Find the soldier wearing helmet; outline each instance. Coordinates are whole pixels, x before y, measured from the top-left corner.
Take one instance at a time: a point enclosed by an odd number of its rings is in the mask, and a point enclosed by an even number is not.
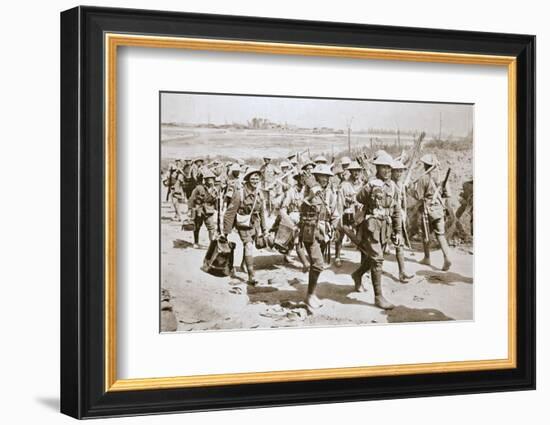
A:
[[[341,186],[341,199],[343,212],[342,215],[343,225],[348,226],[355,226],[355,217],[359,212],[362,206],[356,201],[356,196],[365,183],[362,176],[363,168],[357,161],[353,161],[349,165],[347,169],[350,175],[349,179],[343,182]],[[339,231],[335,243],[335,258],[334,263],[336,267],[340,267],[342,265],[341,256],[341,250],[344,237],[344,233]]]
[[[200,230],[203,224],[207,229],[210,242],[216,237],[216,225],[219,196],[219,191],[215,185],[215,174],[206,168],[202,174],[202,178],[203,182],[194,189],[189,200],[189,209],[194,220],[194,247],[199,248],[199,238]]]
[[[370,270],[375,297],[375,305],[383,309],[391,309],[395,306],[388,302],[383,295],[382,284],[382,272],[384,257],[384,248],[401,227],[401,218],[397,206],[397,189],[395,184],[391,179],[391,167],[394,161],[388,153],[380,153],[373,162],[376,167],[376,175],[369,180],[358,193],[356,197],[357,201],[363,205],[362,212],[365,216],[357,218],[358,223],[357,236],[361,243],[361,264],[352,274],[356,291],[363,291],[362,276]]]
[[[235,191],[240,189],[242,185],[241,176],[241,166],[237,163],[233,163],[229,169],[229,173],[227,177],[225,191],[225,197],[224,195],[225,202],[225,206],[227,206],[232,198]]]
[[[322,155],[318,155],[314,160],[315,165],[328,164],[328,159]]]
[[[343,156],[340,161],[343,172],[342,177],[343,177],[342,181],[346,180],[350,177],[350,173],[348,170],[349,167],[352,162],[350,158],[347,156]]]
[[[166,197],[166,201],[170,200],[174,209],[174,221],[181,221],[181,204],[183,204],[185,197],[185,189],[184,168],[180,159],[176,159],[174,163],[170,165],[165,178],[163,179],[163,183],[167,188],[168,192]]]
[[[259,170],[261,178],[261,186],[267,205],[266,205],[268,214],[269,213],[270,215],[273,209],[273,204],[275,193],[276,176],[280,174],[280,170],[272,163],[272,157],[268,155],[263,157],[264,163]]]
[[[235,227],[243,244],[244,250],[244,262],[246,266],[248,274],[248,284],[255,285],[259,282],[255,279],[254,260],[254,245],[257,239],[265,235],[266,231],[265,203],[263,195],[260,189],[261,174],[260,170],[254,168],[250,168],[245,175],[243,180],[244,182],[242,186],[239,190],[235,190],[225,213],[223,223],[223,231],[225,238]]]
[[[399,272],[399,279],[401,283],[406,283],[414,277],[406,272],[404,256],[404,226],[406,226],[406,213],[407,209],[406,204],[406,191],[402,181],[403,172],[408,168],[399,160],[395,160],[392,165],[391,178],[394,182],[397,188],[397,203],[401,217],[401,227],[395,232],[393,243],[394,241]]]
[[[308,188],[309,193],[302,203],[300,211],[300,234],[299,239],[305,248],[310,262],[307,294],[305,302],[310,311],[323,306],[315,293],[319,275],[324,270],[323,252],[331,242],[333,231],[339,219],[335,193],[330,189],[329,180],[333,174],[328,165],[322,164],[316,166],[312,173],[316,182],[315,186]]]
[[[425,174],[421,176],[416,183],[413,191],[413,195],[417,200],[422,201],[422,217],[424,225],[422,226],[423,232],[424,257],[420,262],[420,264],[431,265],[429,242],[430,240],[429,232],[433,232],[435,235],[443,254],[444,260],[442,268],[443,272],[449,270],[451,266],[449,247],[445,235],[445,204],[444,200],[450,196],[447,187],[443,187],[439,175],[439,163],[435,154],[426,154],[420,160],[424,165]]]

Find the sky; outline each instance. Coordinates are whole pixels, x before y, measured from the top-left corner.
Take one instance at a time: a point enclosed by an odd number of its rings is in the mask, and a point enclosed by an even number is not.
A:
[[[376,128],[425,131],[434,134],[438,133],[441,119],[442,134],[451,134],[455,136],[466,136],[472,130],[474,106],[462,104],[450,104],[403,102],[372,100],[355,100],[275,97],[174,93],[161,93],[161,123],[177,122],[196,124],[200,123],[229,124],[235,122],[244,124],[253,117],[266,118],[274,122],[307,128],[320,127],[328,127],[336,129],[345,129],[350,121],[352,130]]]

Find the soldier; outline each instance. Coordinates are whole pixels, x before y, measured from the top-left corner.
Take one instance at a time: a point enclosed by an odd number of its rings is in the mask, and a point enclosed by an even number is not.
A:
[[[361,174],[363,169],[357,161],[353,161],[348,167],[350,174],[349,180],[343,182],[341,186],[341,191],[343,214],[342,220],[344,226],[355,226],[355,215],[359,212],[361,205],[357,202],[356,197],[357,194],[361,189],[364,183]],[[341,258],[341,250],[344,238],[344,233],[339,231],[335,243],[335,261],[334,263],[336,267],[341,267],[342,263]]]
[[[224,216],[223,234],[226,238],[229,233],[235,227],[242,241],[244,249],[244,262],[246,266],[248,274],[248,284],[255,285],[259,282],[255,279],[254,264],[254,244],[257,238],[263,236],[266,232],[265,202],[260,187],[261,172],[257,169],[251,168],[247,172],[243,179],[244,183],[242,187],[234,192],[233,196]]]
[[[272,195],[272,208],[275,212],[279,210],[283,201],[285,194],[294,183],[294,179],[292,177],[293,173],[291,163],[284,161],[280,163],[281,177],[276,177],[269,188]]]
[[[267,210],[270,215],[273,209],[273,203],[275,194],[274,192],[275,178],[280,172],[272,163],[272,158],[268,156],[263,156],[264,163],[259,171],[261,176],[262,188],[267,205]]]
[[[196,185],[200,184],[202,180],[202,171],[204,163],[204,161],[202,158],[198,158],[193,161],[190,172],[195,184]]]
[[[344,171],[347,170],[352,161],[351,160],[348,156],[343,156],[340,161],[342,168]]]
[[[303,174],[304,173],[306,175],[311,175],[312,172],[316,165],[315,163],[310,160],[306,160],[306,162],[302,165],[301,169]]]
[[[464,213],[470,213],[470,235],[473,236],[473,178],[470,178],[463,183],[462,190],[460,194],[460,205],[456,212],[457,224],[462,234],[466,233],[460,221],[460,219]]]
[[[414,188],[413,195],[417,200],[422,201],[422,208],[424,257],[419,263],[431,266],[429,240],[430,242],[430,231],[433,231],[441,249],[444,257],[443,271],[449,270],[452,264],[449,258],[449,247],[445,235],[445,205],[443,199],[450,197],[447,188],[441,185],[438,171],[439,165],[435,154],[426,154],[420,160],[424,165],[425,174],[418,179]]]
[[[163,180],[163,184],[167,187],[167,201],[170,200],[174,209],[174,221],[181,221],[181,205],[183,204],[185,197],[184,185],[185,183],[182,163],[180,159],[176,159],[174,163],[168,168],[167,177]]]
[[[321,155],[319,155],[314,159],[314,163],[317,165],[319,165],[324,164],[324,165],[328,164],[328,162],[327,158]]]
[[[342,157],[340,162],[343,170],[343,176],[342,174],[343,180],[347,180],[350,176],[350,171],[349,173],[348,168],[352,161],[351,160],[348,156],[343,156],[345,157]]]
[[[312,173],[316,181],[316,186],[310,187],[308,196],[302,203],[300,214],[300,242],[303,243],[308,255],[310,264],[307,294],[305,302],[311,311],[322,306],[315,292],[319,275],[324,270],[323,252],[326,246],[330,243],[333,231],[339,219],[336,203],[336,196],[329,186],[329,179],[333,174],[328,165],[321,164],[316,166]]]
[[[187,201],[190,198],[192,193],[196,186],[196,183],[192,175],[192,161],[186,160],[183,167],[183,187]]]
[[[409,274],[406,272],[404,256],[404,229],[406,225],[407,214],[406,201],[406,188],[403,186],[402,177],[404,171],[407,167],[399,160],[395,160],[392,166],[391,177],[392,181],[396,184],[398,197],[397,198],[397,203],[400,215],[401,215],[401,228],[396,232],[395,245],[396,255],[399,271],[399,278],[400,282],[405,283],[409,282],[414,276]]]
[[[240,189],[242,187],[242,183],[240,177],[241,172],[241,168],[238,163],[236,163],[231,165],[229,169],[229,174],[226,181],[225,194],[224,198],[225,202],[225,208],[229,205],[235,191]]]
[[[189,200],[189,206],[194,222],[194,248],[199,248],[199,233],[203,223],[206,227],[208,232],[209,240],[212,241],[216,236],[216,230],[217,210],[219,199],[219,192],[215,185],[215,176],[210,170],[206,169],[202,175],[203,183],[198,185],[194,190]]]
[[[364,273],[370,270],[375,297],[375,305],[383,309],[391,309],[395,307],[384,298],[382,288],[382,272],[384,257],[384,248],[391,239],[396,240],[401,225],[400,216],[397,206],[397,188],[391,178],[391,167],[394,160],[387,154],[381,154],[372,162],[376,167],[376,175],[370,178],[356,196],[357,201],[362,204],[364,217],[360,215],[357,219],[358,223],[357,237],[361,244],[361,263],[357,270],[352,273],[356,291],[363,291],[362,278]]]
[[[305,189],[303,183],[301,174],[293,175],[293,178],[296,182],[296,184],[290,187],[286,192],[282,202],[278,220],[284,220],[285,218],[297,226],[300,220],[300,209],[304,199]],[[309,264],[303,244],[299,240],[297,232],[294,242],[294,248],[295,248],[299,259],[303,266],[303,271],[305,272],[309,270]],[[290,252],[285,257],[286,262],[291,263]],[[275,223],[273,228],[277,228],[277,223]]]

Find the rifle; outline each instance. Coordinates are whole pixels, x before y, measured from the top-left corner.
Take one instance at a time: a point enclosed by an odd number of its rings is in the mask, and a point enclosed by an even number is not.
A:
[[[411,176],[420,152],[422,141],[424,140],[426,133],[423,131],[415,142],[413,146],[411,155],[409,157],[409,161],[407,161],[407,173],[403,182],[403,186],[406,187],[408,186]]]
[[[408,208],[407,196],[406,189],[409,183],[412,173],[412,171],[416,165],[416,162],[420,152],[422,141],[424,140],[426,133],[423,131],[413,145],[412,152],[407,162],[408,166],[407,173],[403,182],[401,191],[402,191],[401,195],[403,200],[402,217],[402,222],[403,234],[406,244],[409,249],[411,248],[410,241],[407,228]],[[403,157],[403,153],[402,151],[401,157]]]
[[[434,193],[433,197],[436,198],[438,198],[442,205],[445,207],[445,206],[441,197],[439,193],[442,190],[446,187],[450,174],[451,170],[450,166],[447,170],[444,180],[441,185],[437,187],[435,192]]]

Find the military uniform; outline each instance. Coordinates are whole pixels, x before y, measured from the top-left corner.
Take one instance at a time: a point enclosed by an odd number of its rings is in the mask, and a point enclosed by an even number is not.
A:
[[[300,223],[300,210],[305,196],[306,188],[300,185],[296,185],[290,187],[286,192],[281,205],[279,216],[274,224],[274,228],[276,232],[278,221],[285,216],[296,226]],[[310,265],[308,261],[303,243],[300,242],[298,231],[295,235],[294,244],[298,257],[303,266],[304,271],[308,270]],[[284,260],[289,261],[289,257],[287,253]]]
[[[401,181],[401,172],[407,168],[400,160],[396,160],[392,166],[392,177],[397,189],[397,206],[401,219],[401,226],[395,232],[394,244],[396,252],[396,259],[398,264],[399,274],[399,280],[403,283],[407,282],[414,276],[406,273],[404,254],[405,240],[404,235],[405,233],[407,205],[406,200],[406,190]]]
[[[370,270],[375,296],[375,303],[379,308],[389,309],[395,307],[390,303],[386,301],[382,293],[382,271],[385,247],[390,241],[393,235],[397,233],[401,227],[401,217],[398,207],[397,188],[395,184],[390,178],[391,174],[388,174],[387,178],[381,178],[377,169],[377,175],[370,178],[357,194],[356,199],[363,207],[357,218],[357,237],[361,244],[361,264],[352,275],[357,290],[362,290],[361,280],[364,273]],[[391,169],[393,159],[388,154],[379,156],[373,163],[377,166],[383,166]]]
[[[164,183],[167,187],[169,192],[169,199],[172,204],[174,208],[174,216],[175,220],[180,221],[181,219],[181,211],[180,213],[181,204],[183,204],[185,197],[185,186],[184,173],[182,168],[175,165],[172,165],[168,171],[166,179],[165,178]]]
[[[456,212],[457,224],[459,224],[461,230],[464,234],[464,230],[459,220],[465,212],[470,214],[470,233],[473,237],[473,180],[469,180],[464,182],[462,187],[462,191],[460,194],[460,205]]]
[[[224,216],[223,232],[227,236],[235,227],[244,247],[244,261],[247,268],[249,279],[249,283],[253,285],[257,283],[254,277],[254,260],[253,256],[254,244],[259,236],[265,234],[266,230],[266,222],[265,201],[261,190],[252,188],[246,183],[248,178],[253,174],[259,174],[259,171],[254,169],[248,171],[244,179],[245,183],[239,190],[235,190]]]
[[[205,184],[201,184],[194,189],[189,200],[189,208],[192,213],[195,225],[194,230],[194,243],[198,246],[200,229],[204,223],[207,229],[210,242],[214,239],[216,235],[217,210],[219,198],[219,190],[214,186],[208,186]]]
[[[277,188],[276,176],[280,174],[280,170],[275,166],[271,163],[267,163],[261,166],[259,171],[261,176],[262,189],[267,206],[268,213],[271,213],[273,209],[273,205],[275,200]]]
[[[428,154],[423,156],[421,160],[425,165],[427,173],[422,176],[417,182],[413,191],[413,196],[418,200],[422,201],[422,211],[421,218],[426,223],[422,226],[423,235],[424,257],[421,261],[421,264],[431,265],[430,259],[429,232],[433,231],[443,253],[444,258],[443,271],[447,271],[451,266],[451,262],[449,258],[449,249],[445,234],[445,207],[443,199],[449,197],[449,193],[446,187],[441,187],[438,170],[437,169],[438,165],[437,158],[433,155]]]
[[[445,208],[443,198],[448,196],[448,194],[437,189],[440,184],[440,180],[436,172],[432,172],[423,176],[417,181],[412,195],[417,199],[423,202],[423,206],[428,217],[430,230],[434,232],[437,235],[445,235]]]
[[[300,233],[299,240],[305,247],[310,263],[308,289],[306,302],[310,308],[316,308],[320,306],[316,297],[314,294],[318,278],[324,267],[323,252],[332,239],[333,234],[333,230],[336,226],[340,217],[337,208],[337,198],[335,194],[328,185],[324,188],[317,186],[309,189],[310,193],[302,203],[300,211],[300,224],[299,222]],[[316,167],[313,171],[313,175],[324,175],[331,176],[332,173],[329,166],[321,164]]]
[[[358,178],[355,180],[348,179],[342,183],[340,191],[340,199],[342,215],[342,225],[355,227],[355,217],[359,212],[362,206],[356,201],[356,196],[363,186],[363,182],[362,178]],[[345,234],[340,230],[336,236],[335,247],[335,264],[337,267],[341,266],[341,250]]]

